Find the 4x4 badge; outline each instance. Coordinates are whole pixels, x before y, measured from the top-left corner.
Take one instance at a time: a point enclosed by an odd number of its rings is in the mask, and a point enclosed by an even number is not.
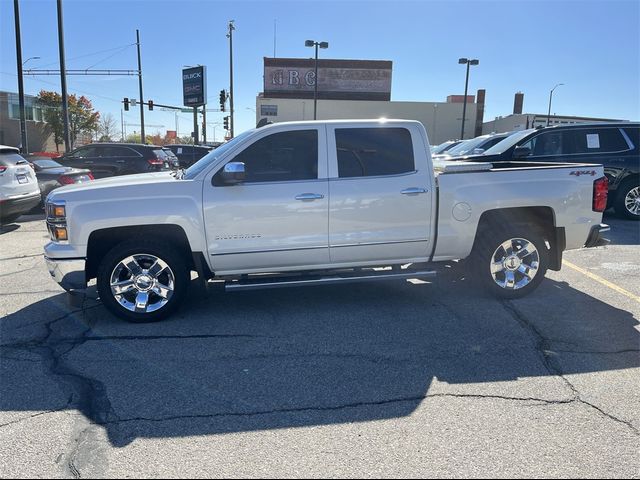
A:
[[[595,176],[597,172],[594,170],[580,170],[578,171],[573,171],[569,174],[572,175],[578,176],[586,175]]]

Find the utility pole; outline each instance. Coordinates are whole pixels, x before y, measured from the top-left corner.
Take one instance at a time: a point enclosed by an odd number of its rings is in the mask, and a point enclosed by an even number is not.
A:
[[[71,150],[71,146],[69,126],[68,101],[66,79],[65,53],[64,44],[63,19],[62,4],[62,0],[57,0],[58,37],[59,43],[59,55],[61,82],[62,104],[63,115],[64,135],[65,150],[68,152]]]
[[[194,145],[199,145],[199,141],[198,120],[198,109],[197,107],[193,107],[193,118],[194,124],[193,137]]]
[[[234,20],[230,20],[228,26],[230,32],[226,35],[229,39],[230,57],[230,90],[229,94],[230,110],[230,121],[229,132],[230,138],[234,138],[234,119],[233,86],[233,58],[232,37],[232,33],[235,29]]]
[[[19,6],[18,0],[14,0],[14,13],[15,25],[16,47],[18,82],[19,101],[20,119],[22,153],[28,153],[28,149],[26,125],[26,119],[24,91],[22,64],[21,33],[20,29]]]
[[[124,129],[124,118],[123,111],[121,108],[121,142],[124,142],[125,138]]]
[[[141,131],[141,143],[146,145],[145,127],[144,122],[144,106],[143,89],[142,72],[141,61],[140,42],[139,31],[140,30],[136,29],[137,47],[138,70],[139,82],[140,104]]]
[[[203,144],[206,144],[207,142],[206,122],[206,103],[203,107],[203,123],[202,127],[203,135]]]

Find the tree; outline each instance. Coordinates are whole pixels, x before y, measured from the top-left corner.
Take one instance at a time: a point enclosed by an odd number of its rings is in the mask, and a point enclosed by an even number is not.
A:
[[[97,131],[100,116],[99,112],[94,111],[90,100],[83,96],[78,97],[74,94],[68,96],[69,129],[72,147],[79,136],[91,133]],[[62,98],[60,94],[56,92],[41,90],[37,97],[37,102],[43,109],[44,118],[53,133],[57,151],[59,152],[59,145],[63,143],[64,139],[64,127],[62,107]]]
[[[109,142],[113,141],[117,133],[117,123],[111,112],[100,118],[98,127],[99,141],[104,142]]]
[[[193,137],[189,136],[184,136],[180,137],[177,137],[176,142],[178,144],[192,144],[193,142]]]
[[[61,95],[55,92],[41,90],[37,97],[36,101],[42,108],[44,119],[53,135],[56,148],[56,150],[59,154],[59,145],[63,143],[64,128],[63,123],[61,107],[62,100]]]
[[[98,130],[100,113],[93,110],[92,104],[86,97],[82,96],[78,98],[74,95],[70,95],[68,100],[69,108],[69,126],[72,148],[78,137],[84,134],[90,134]]]

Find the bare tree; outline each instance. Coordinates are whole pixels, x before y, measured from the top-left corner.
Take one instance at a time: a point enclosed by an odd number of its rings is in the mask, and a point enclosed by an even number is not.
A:
[[[111,113],[109,113],[100,118],[98,130],[100,136],[99,141],[105,142],[109,142],[114,140],[114,138],[117,134],[117,125],[116,121],[114,117]]]

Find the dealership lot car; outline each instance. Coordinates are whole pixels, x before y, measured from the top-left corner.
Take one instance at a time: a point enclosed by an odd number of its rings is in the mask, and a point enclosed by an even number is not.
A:
[[[480,136],[472,139],[466,140],[442,153],[434,156],[434,159],[451,159],[449,158],[473,154],[482,154],[486,150],[492,147],[508,137],[511,133],[503,133],[499,134],[489,134]]]
[[[153,145],[109,143],[94,143],[79,148],[55,160],[63,165],[76,168],[87,168],[91,170],[95,178],[100,178],[123,175],[163,171],[171,169],[170,159],[160,146]]]
[[[614,207],[616,214],[623,217],[636,220],[640,220],[640,124],[627,122],[609,122],[589,124],[563,125],[520,131],[486,151],[481,156],[473,155],[463,158],[469,161],[505,162],[514,161],[539,162],[574,162],[600,164],[604,166],[604,171],[609,181],[608,205]]]
[[[86,169],[78,169],[70,167],[66,167],[51,159],[45,158],[29,158],[31,164],[34,168],[41,193],[41,198],[45,200],[47,196],[53,189],[68,185],[82,183],[95,180],[90,170]],[[45,208],[42,200],[33,210]]]
[[[199,160],[214,149],[210,146],[188,145],[167,145],[166,148],[172,151],[177,157],[182,168],[187,168]]]
[[[40,191],[34,170],[20,154],[17,148],[0,145],[0,220],[3,224],[12,223],[21,215],[29,211],[40,203],[41,199]]]

